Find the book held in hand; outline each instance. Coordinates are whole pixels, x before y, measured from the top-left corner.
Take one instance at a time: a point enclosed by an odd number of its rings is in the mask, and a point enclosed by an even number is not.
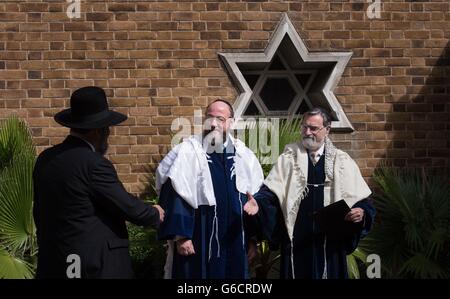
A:
[[[346,221],[345,217],[350,210],[351,210],[343,199],[338,201],[318,210],[313,214],[314,220],[318,225],[321,232],[325,233],[328,239],[337,240],[344,240],[352,237],[361,231],[363,221],[358,223],[354,223],[350,221]]]

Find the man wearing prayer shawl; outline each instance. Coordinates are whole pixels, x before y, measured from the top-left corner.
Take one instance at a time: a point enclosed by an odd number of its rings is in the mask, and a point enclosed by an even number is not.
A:
[[[368,198],[371,192],[363,178],[357,165],[348,154],[334,147],[328,136],[330,128],[330,118],[325,110],[317,107],[304,114],[302,125],[302,142],[287,145],[270,172],[259,192],[254,196],[259,206],[259,214],[263,231],[268,239],[272,248],[279,246],[281,251],[280,268],[280,278],[308,278],[319,279],[348,277],[346,256],[355,250],[360,238],[364,237],[370,229],[375,215],[375,211]],[[344,238],[335,238],[330,234],[324,233],[319,227],[317,221],[313,216],[318,210],[340,200],[345,201],[350,210],[343,220],[360,225],[356,233]]]
[[[176,278],[180,279],[193,278],[229,278],[238,279],[249,278],[247,254],[250,259],[256,252],[256,246],[250,238],[255,236],[250,227],[255,227],[257,218],[250,216],[257,213],[258,207],[255,200],[247,202],[247,194],[252,194],[259,190],[264,179],[262,169],[254,153],[241,142],[230,135],[229,130],[233,120],[233,110],[231,105],[223,100],[216,100],[207,107],[203,136],[192,136],[173,148],[160,163],[156,172],[156,188],[159,194],[159,203],[166,212],[165,223],[159,227],[159,239],[168,240],[168,252],[165,270],[165,278]]]

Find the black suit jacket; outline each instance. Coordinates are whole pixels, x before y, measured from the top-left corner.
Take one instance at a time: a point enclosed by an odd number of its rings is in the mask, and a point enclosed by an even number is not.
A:
[[[77,254],[80,258],[81,278],[133,278],[133,274],[129,252],[129,243],[125,220],[145,227],[151,225],[157,227],[159,223],[159,214],[157,209],[126,192],[111,162],[98,153],[93,151],[87,143],[78,137],[68,136],[64,142],[46,150],[39,155],[33,172],[34,186],[34,202],[33,213],[37,231],[38,249],[37,278],[67,278],[66,272],[69,266],[75,264],[66,260],[70,254]]]

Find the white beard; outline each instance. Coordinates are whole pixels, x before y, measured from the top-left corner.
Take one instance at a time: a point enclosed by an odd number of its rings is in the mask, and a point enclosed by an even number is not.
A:
[[[304,137],[302,140],[302,145],[307,149],[311,151],[315,151],[319,149],[323,144],[325,142],[317,142],[315,137],[313,136],[311,137]]]

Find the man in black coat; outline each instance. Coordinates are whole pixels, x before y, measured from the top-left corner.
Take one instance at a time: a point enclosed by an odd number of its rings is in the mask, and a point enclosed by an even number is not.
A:
[[[46,150],[39,155],[33,172],[34,188],[34,201],[33,214],[37,229],[38,255],[37,278],[130,278],[134,276],[131,265],[128,236],[125,220],[138,225],[158,227],[164,216],[164,211],[157,205],[152,206],[129,194],[123,187],[111,162],[104,157],[108,146],[109,126],[123,122],[127,117],[120,113],[109,110],[105,93],[100,87],[85,87],[74,91],[69,102],[72,107],[56,114],[55,119],[59,124],[71,128],[69,136],[60,144]]]

